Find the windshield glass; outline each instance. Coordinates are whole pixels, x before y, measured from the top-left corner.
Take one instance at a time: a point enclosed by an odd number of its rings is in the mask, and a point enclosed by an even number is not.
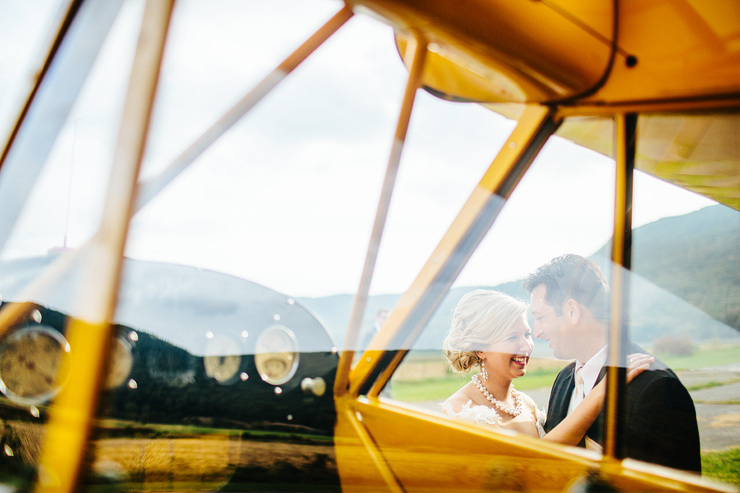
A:
[[[723,426],[738,413],[733,395],[737,380],[737,351],[740,340],[731,301],[736,275],[738,212],[636,170],[634,178],[632,268],[626,272],[610,263],[615,169],[612,158],[572,147],[556,138],[545,146],[438,308],[380,396],[404,402],[414,408],[499,430],[506,429],[536,438],[547,433],[571,410],[561,406],[557,389],[583,365],[587,388],[596,387],[608,362],[609,296],[593,295],[586,273],[576,275],[576,291],[569,282],[568,265],[581,257],[593,262],[586,272],[598,272],[608,286],[619,271],[623,281],[627,363],[649,357],[650,369],[627,386],[623,440],[626,456],[685,470],[703,470],[704,475],[728,480],[728,470],[717,463],[735,455],[740,439]],[[574,320],[569,298],[601,328],[600,336],[587,343],[595,332],[577,332],[582,323]],[[604,442],[599,419],[586,433],[585,448],[600,452]],[[560,133],[570,135],[582,128],[609,128],[609,120],[594,122],[578,120],[573,128],[566,123]],[[520,397],[496,391],[497,375],[506,375]],[[637,420],[643,405],[654,409],[645,413],[663,416],[650,426]],[[646,386],[660,396],[645,402],[636,396]],[[660,451],[678,447],[676,455]],[[548,276],[554,275],[558,282],[550,286]],[[533,417],[524,420],[528,404]],[[694,169],[673,164],[674,169]],[[524,412],[516,411],[522,401]],[[670,401],[667,409],[658,405]]]

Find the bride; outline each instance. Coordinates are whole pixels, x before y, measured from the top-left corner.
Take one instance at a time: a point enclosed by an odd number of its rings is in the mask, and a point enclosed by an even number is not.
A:
[[[511,381],[525,375],[533,346],[532,333],[527,320],[527,305],[503,293],[487,290],[473,290],[462,297],[455,310],[450,331],[444,342],[443,351],[452,370],[459,373],[467,372],[477,366],[480,370],[468,383],[445,401],[441,411],[450,416],[569,445],[577,445],[603,409],[606,380],[597,384],[566,419],[548,433],[544,432],[545,413],[538,409],[534,401],[527,395],[514,389]],[[627,382],[649,367],[655,359],[646,354],[629,355]]]

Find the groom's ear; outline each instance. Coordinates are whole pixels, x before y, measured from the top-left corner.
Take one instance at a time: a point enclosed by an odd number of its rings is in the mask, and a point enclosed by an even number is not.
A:
[[[564,305],[563,310],[563,314],[566,318],[571,324],[576,325],[580,320],[582,313],[581,307],[579,303],[573,299],[568,299]]]

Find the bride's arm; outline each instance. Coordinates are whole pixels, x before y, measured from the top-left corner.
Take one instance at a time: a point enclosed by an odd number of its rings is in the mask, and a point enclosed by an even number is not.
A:
[[[603,407],[606,391],[606,381],[604,378],[564,420],[541,439],[568,445],[577,445],[583,438],[587,431],[599,415]],[[627,383],[648,368],[655,358],[646,354],[637,353],[631,355],[626,378]]]

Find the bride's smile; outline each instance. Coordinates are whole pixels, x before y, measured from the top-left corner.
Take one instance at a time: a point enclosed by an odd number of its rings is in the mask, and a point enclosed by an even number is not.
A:
[[[509,328],[501,341],[493,344],[485,352],[481,352],[481,356],[486,362],[486,370],[497,379],[508,380],[521,377],[526,374],[527,367],[533,348],[532,332],[527,321],[526,314],[521,314]]]
[[[523,367],[524,368],[526,368],[529,358],[528,356],[516,356],[510,359],[514,362],[514,363]]]

